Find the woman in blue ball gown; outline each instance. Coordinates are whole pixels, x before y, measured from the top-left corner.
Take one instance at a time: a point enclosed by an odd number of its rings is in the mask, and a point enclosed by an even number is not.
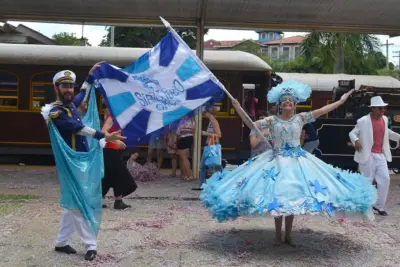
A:
[[[312,122],[317,118],[335,109],[344,103],[354,90],[352,90],[342,96],[340,100],[314,111],[295,114],[296,103],[302,102],[308,99],[312,91],[307,85],[294,81],[285,81],[270,90],[267,97],[270,103],[276,103],[278,108],[277,114],[255,122],[256,126],[261,130],[268,130],[274,144],[274,148],[265,152],[260,155],[249,160],[231,172],[222,172],[216,173],[202,186],[201,200],[204,206],[208,208],[213,217],[220,222],[251,214],[270,215],[275,216],[275,227],[276,233],[275,244],[279,246],[282,242],[281,232],[283,217],[285,215],[285,243],[294,246],[291,234],[294,215],[310,215],[323,214],[331,217],[335,216],[368,219],[373,219],[372,205],[376,202],[377,195],[376,190],[364,176],[339,169],[327,164],[301,148],[300,138],[303,125]],[[242,110],[237,108],[239,115],[243,115]],[[234,106],[239,104],[234,101]]]

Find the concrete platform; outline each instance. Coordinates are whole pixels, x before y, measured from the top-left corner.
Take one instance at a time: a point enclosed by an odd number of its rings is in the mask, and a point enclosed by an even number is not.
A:
[[[197,199],[200,191],[192,191],[191,188],[198,186],[198,181],[185,182],[177,179],[167,178],[154,182],[140,183],[137,191],[125,200],[133,207],[123,212],[105,208],[98,240],[99,257],[94,261],[89,263],[83,260],[84,248],[78,237],[74,237],[72,244],[78,251],[78,255],[65,255],[54,252],[54,243],[62,210],[58,204],[59,191],[55,168],[51,167],[7,166],[0,166],[0,209],[0,266],[141,266],[145,267],[156,266],[252,266],[286,266],[290,267],[305,266],[346,266],[357,267],[400,266],[400,185],[400,176],[393,176],[388,203],[388,217],[377,217],[374,222],[329,221],[321,217],[295,217],[294,240],[298,245],[297,249],[286,246],[276,247],[272,245],[274,234],[273,219],[260,217],[242,218],[233,222],[219,223],[212,219]],[[20,195],[25,194],[39,196],[39,199],[17,200],[7,200],[6,194]],[[112,204],[111,198],[107,203]]]

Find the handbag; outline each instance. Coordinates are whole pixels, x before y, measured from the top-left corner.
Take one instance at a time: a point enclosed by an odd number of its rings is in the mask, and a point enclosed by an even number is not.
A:
[[[222,160],[221,145],[216,143],[217,135],[213,135],[209,137],[208,146],[204,147],[204,162],[206,166],[210,169],[216,169],[220,168],[222,164]]]

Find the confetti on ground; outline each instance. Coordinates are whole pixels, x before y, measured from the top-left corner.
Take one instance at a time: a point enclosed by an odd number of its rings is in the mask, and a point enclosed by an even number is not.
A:
[[[218,267],[227,266],[272,267],[281,266],[306,267],[310,266],[333,267],[355,267],[400,266],[400,204],[400,194],[399,179],[392,179],[391,190],[387,204],[389,216],[384,218],[377,216],[375,221],[371,222],[342,219],[330,220],[319,217],[296,216],[294,223],[293,238],[298,248],[292,248],[284,244],[279,247],[273,246],[274,238],[274,219],[255,216],[242,218],[225,223],[217,223],[201,205],[197,199],[199,192],[191,190],[198,182],[183,182],[177,179],[169,178],[140,185],[136,193],[141,197],[131,198],[127,197],[125,201],[133,207],[123,211],[117,211],[111,208],[103,210],[102,222],[98,238],[98,257],[92,262],[83,261],[85,249],[79,238],[75,235],[71,244],[79,253],[75,255],[65,255],[54,252],[54,240],[57,233],[62,212],[59,203],[59,187],[55,169],[35,168],[29,166],[3,169],[0,165],[0,194],[8,195],[15,194],[40,196],[39,199],[27,199],[0,216],[0,255],[8,266],[22,266],[28,262],[32,266],[49,266],[57,262],[57,266],[94,266],[98,267],[125,266],[183,266],[188,267],[207,266]],[[182,196],[192,199],[191,201],[183,200]]]

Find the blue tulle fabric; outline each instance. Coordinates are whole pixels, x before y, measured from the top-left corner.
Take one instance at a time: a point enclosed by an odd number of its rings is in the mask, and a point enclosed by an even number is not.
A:
[[[274,142],[274,149],[269,150],[258,156],[249,160],[231,172],[217,172],[203,186],[203,190],[201,194],[201,200],[204,206],[208,208],[213,217],[221,222],[247,215],[261,215],[284,216],[294,214],[323,214],[329,217],[340,216],[361,219],[373,219],[372,206],[377,198],[376,190],[367,178],[357,173],[352,173],[339,169],[327,164],[301,148],[299,140],[303,124],[313,121],[312,116],[310,112],[297,114],[289,121],[283,121],[274,116],[266,119],[265,127],[269,128]]]
[[[75,152],[67,145],[59,133],[57,128],[50,118],[48,125],[51,143],[55,159],[57,171],[60,183],[60,188],[61,194],[60,205],[65,208],[70,209],[79,209],[86,221],[97,235],[101,221],[102,203],[101,180],[104,175],[104,163],[102,151],[99,141],[93,138],[88,138],[89,152]],[[87,112],[82,119],[85,125],[100,131],[100,123],[94,88],[92,87]]]
[[[295,97],[297,103],[305,101],[310,97],[312,91],[310,87],[307,85],[294,80],[286,80],[288,81],[283,81],[283,82],[274,87],[268,92],[267,97],[268,102],[273,103],[279,103],[279,100],[282,95],[287,94],[291,95]]]

